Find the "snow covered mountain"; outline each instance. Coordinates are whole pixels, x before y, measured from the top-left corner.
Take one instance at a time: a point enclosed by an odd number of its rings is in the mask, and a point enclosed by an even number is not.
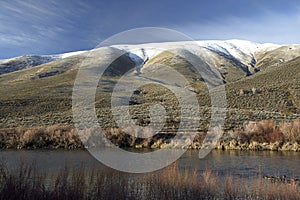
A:
[[[154,43],[131,45],[114,45],[111,47],[126,51],[131,60],[137,63],[137,66],[143,67],[145,63],[159,56],[163,52],[167,50],[173,50],[180,52],[184,49],[189,49],[195,54],[200,56],[208,63],[217,67],[225,74],[233,74],[232,77],[227,79],[233,80],[245,75],[250,75],[261,70],[260,66],[264,63],[268,62],[270,59],[275,58],[273,62],[275,66],[283,62],[291,60],[299,55],[300,45],[279,45],[268,43],[263,44],[242,40],[207,40],[205,41],[190,41],[188,42],[184,41],[176,42]],[[91,52],[92,51],[82,51],[53,55],[44,55],[40,56],[36,55],[28,55],[4,60],[0,60],[0,74],[3,74],[29,68],[62,59],[75,57],[78,55]],[[194,45],[197,45],[197,49],[189,48]]]
[[[266,43],[262,44],[243,40],[206,40],[204,41],[192,41],[186,42],[182,41],[178,42],[154,43],[133,45],[118,45],[112,46],[120,49],[131,52],[132,57],[137,56],[145,61],[149,60],[166,50],[175,49],[189,49],[189,45],[199,45],[199,47],[202,47],[202,52],[197,53],[207,57],[214,62],[215,65],[220,68],[225,64],[220,63],[220,60],[225,59],[229,60],[235,63],[238,67],[243,68],[244,71],[247,71],[248,75],[260,70],[255,67],[256,61],[256,54],[260,54],[269,52],[282,46],[276,44]]]
[[[51,55],[26,55],[8,59],[4,59],[0,60],[0,75],[3,74],[12,72],[29,68],[47,63],[61,59],[62,59],[80,54],[86,52],[84,51],[76,51],[78,52],[73,52],[61,54]]]

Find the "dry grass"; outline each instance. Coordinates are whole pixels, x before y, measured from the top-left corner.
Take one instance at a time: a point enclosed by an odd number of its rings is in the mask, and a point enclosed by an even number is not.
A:
[[[203,179],[204,188],[207,193],[211,195],[216,193],[217,191],[216,185],[217,181],[217,178],[215,174],[213,174],[212,170],[208,169],[207,169],[202,173]]]
[[[41,148],[49,148],[53,149],[60,148],[71,149],[82,148],[83,146],[79,138],[76,136],[74,128],[70,126],[58,125],[52,125],[54,126],[42,127],[28,127],[6,128],[0,129],[0,149],[13,148],[21,149],[24,148],[28,149]]]
[[[85,144],[89,147],[97,146],[99,142],[105,142],[105,145],[112,145],[102,140],[99,136],[100,130],[96,129],[95,130],[87,129],[80,132],[80,138],[77,134],[76,130],[73,126],[61,125],[54,125],[43,127],[27,127],[5,128],[0,129],[0,149],[12,148],[17,149],[33,149],[38,148],[55,149],[59,148],[70,149],[83,148]],[[285,150],[296,151],[300,150],[300,119],[289,122],[276,122],[267,120],[257,121],[251,121],[244,125],[244,129],[234,129],[226,132],[221,139],[220,145],[228,145],[231,140],[237,145],[228,149],[237,149],[242,145],[245,151],[251,143],[255,142],[264,148],[259,148],[256,150]],[[104,129],[105,137],[114,144],[122,148],[158,148],[171,147],[176,148],[176,144],[170,141],[176,135],[172,132],[164,133],[155,133],[151,128],[145,127],[141,128],[129,127],[123,130],[116,128],[110,128]],[[198,132],[191,146],[186,145],[188,141],[178,144],[180,147],[200,149],[206,134],[205,132]]]
[[[279,124],[280,129],[287,141],[292,142],[296,142],[300,143],[300,119],[299,119],[292,122],[283,122]]]
[[[11,170],[2,162],[0,168],[0,199],[104,199],[164,199],[168,200],[179,199],[300,199],[299,186],[295,183],[288,184],[284,183],[272,183],[259,178],[252,180],[246,180],[231,176],[220,177],[209,169],[207,169],[199,175],[196,170],[191,171],[181,170],[174,164],[160,171],[148,174],[129,174],[115,171],[108,169],[104,170],[94,169],[89,169],[83,166],[84,165],[74,168],[65,167],[54,177],[49,181],[47,174],[38,172],[37,164],[27,164],[22,161],[16,171]]]
[[[249,191],[249,189],[251,186],[251,181],[250,183],[246,181],[230,175],[226,175],[224,178],[224,184],[223,188],[224,192],[223,194],[225,199],[253,199],[251,198],[255,196]],[[263,196],[262,194],[261,199]]]
[[[242,142],[249,142],[254,141],[262,143],[264,142],[269,143],[280,142],[282,143],[287,142],[296,143],[300,143],[300,120],[298,119],[291,122],[283,122],[277,123],[273,121],[268,120],[264,120],[256,122],[255,121],[251,121],[246,124],[243,129],[236,129],[228,132],[227,137],[236,139]]]
[[[171,133],[155,134],[151,128],[146,127],[137,129],[132,127],[129,127],[124,130],[116,128],[109,128],[101,130],[99,129],[86,129],[79,132],[72,126],[62,125],[51,125],[53,126],[39,127],[27,127],[5,128],[0,129],[0,149],[34,149],[38,148],[53,149],[63,148],[64,149],[72,149],[83,148],[85,144],[90,148],[98,145],[99,141],[103,145],[101,142],[105,142],[102,138],[102,132],[104,130],[105,137],[114,144],[122,148],[159,148],[160,145],[169,141],[174,135]],[[105,143],[106,146],[111,144]]]
[[[212,199],[216,195],[210,191],[206,186],[202,180],[200,179],[196,170],[194,170],[191,172],[186,170],[180,171],[177,165],[174,164],[156,173],[146,175],[146,180],[149,190],[147,191],[148,197],[145,199],[197,199],[201,199],[205,198],[208,199]]]
[[[300,199],[299,189],[299,185],[297,185],[294,183],[290,184],[282,183],[273,183],[267,182],[263,180],[253,180],[249,185],[249,193],[254,197],[259,197],[263,199],[291,199],[293,200]]]

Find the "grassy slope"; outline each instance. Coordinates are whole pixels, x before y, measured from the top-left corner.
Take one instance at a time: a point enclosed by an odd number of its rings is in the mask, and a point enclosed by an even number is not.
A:
[[[83,56],[74,56],[68,58],[52,62],[32,68],[18,71],[6,74],[0,76],[0,127],[31,126],[37,126],[59,124],[72,124],[72,114],[71,110],[72,106],[72,91],[74,82],[79,68],[84,58]],[[119,66],[126,65],[126,68],[132,68],[134,63],[125,56],[122,57],[113,62],[105,73],[105,77],[101,80],[109,79],[110,84],[109,88],[118,76],[110,73],[117,70],[119,73],[123,73]],[[108,107],[109,94],[107,92],[103,92],[98,95],[97,102],[100,107]],[[101,85],[103,86],[99,89],[104,91],[107,85]]]
[[[253,75],[241,80],[227,85],[227,90],[232,92],[228,92],[228,96],[230,107],[246,108],[253,109],[272,111],[277,112],[287,112],[286,114],[299,113],[299,100],[298,102],[300,91],[300,68],[299,70],[300,56],[280,66],[269,69]],[[255,95],[240,95],[239,98],[236,98],[236,94],[242,89],[250,91],[252,88],[256,88],[262,91]],[[290,101],[286,106],[280,104]]]
[[[0,103],[1,107],[0,118],[0,127],[29,126],[59,124],[72,124],[71,100],[72,92],[72,87],[76,76],[77,70],[83,58],[79,56],[75,56],[69,58],[49,63],[36,67],[7,74],[0,76]],[[228,106],[227,128],[232,128],[241,124],[248,120],[265,119],[286,119],[299,118],[299,83],[300,77],[299,68],[300,58],[296,58],[277,67],[269,68],[265,66],[261,66],[262,71],[254,75],[232,82],[226,84],[226,89],[228,101]],[[195,70],[185,61],[179,58],[175,61],[171,59],[172,55],[162,54],[148,63],[165,63],[169,64],[187,77],[198,96],[199,100],[201,106],[207,106],[210,101],[207,95],[207,90],[203,82],[199,81],[199,74],[195,74]],[[97,95],[96,102],[99,117],[104,120],[104,124],[108,126],[112,125],[110,117],[106,117],[109,113],[110,95],[114,83],[119,79],[117,75],[112,76],[108,73],[107,77],[102,80],[107,84],[101,86]],[[175,102],[174,97],[172,94],[154,86],[148,85],[140,90],[144,90],[143,95],[135,97],[133,95],[133,100],[140,102],[164,102],[167,106]],[[140,124],[143,124],[147,116],[143,116],[147,110],[144,105],[136,105],[132,107],[132,114],[136,113],[135,119],[139,119]],[[119,67],[125,63],[128,67],[131,63],[125,59],[117,61],[114,66]],[[40,79],[39,75],[51,72],[57,73]],[[208,110],[203,107],[203,113],[205,113],[205,119],[209,120]],[[241,89],[251,92],[249,94],[239,95]],[[261,91],[252,95],[251,88],[259,89]],[[208,124],[205,122],[201,122],[204,127]],[[264,61],[264,65],[269,65],[270,63]],[[234,66],[229,69],[234,70]],[[237,71],[238,74],[242,73]]]

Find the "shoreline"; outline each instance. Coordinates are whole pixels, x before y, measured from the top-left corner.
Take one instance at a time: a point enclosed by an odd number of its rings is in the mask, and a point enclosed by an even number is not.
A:
[[[203,132],[198,132],[195,137],[192,144],[189,137],[185,138],[183,137],[175,141],[172,140],[176,132],[153,134],[153,130],[149,129],[135,129],[131,127],[127,128],[126,132],[117,128],[104,129],[105,136],[111,143],[107,145],[107,141],[100,141],[104,137],[99,135],[99,131],[95,130],[83,130],[87,141],[83,141],[77,134],[77,130],[71,125],[51,125],[53,126],[2,128],[0,130],[0,150],[11,149],[42,149],[46,150],[50,149],[65,149],[69,150],[76,149],[81,149],[97,147],[100,143],[105,146],[110,146],[115,145],[121,148],[136,149],[162,149],[166,148],[183,149],[201,149],[207,133]],[[243,128],[228,130],[224,132],[219,140],[215,145],[215,149],[224,150],[259,151],[291,151],[300,152],[300,120],[296,120],[291,122],[276,122],[268,120],[256,121],[258,122],[251,121],[245,124]],[[142,139],[126,133],[135,133],[136,136],[144,134],[154,135],[155,136]],[[208,145],[205,142],[204,146]]]
[[[281,143],[277,142],[273,143],[263,143],[251,142],[250,145],[243,143],[242,144],[238,141],[232,140],[233,141],[219,142],[213,150],[230,151],[247,151],[252,152],[250,151],[281,152],[300,152],[300,144],[296,143]],[[37,147],[38,145],[33,144],[33,146],[11,146],[4,148],[3,145],[0,149],[0,151],[32,151],[36,150],[51,151],[59,150],[68,151],[79,151],[84,150],[93,149],[93,147],[89,148],[90,147],[84,147],[81,142],[80,143],[69,145],[64,144],[58,145],[53,146]],[[119,148],[127,149],[135,151],[142,150],[152,150],[150,151],[161,149],[173,149],[200,150],[201,146],[197,143],[193,143],[192,145],[188,146],[172,146],[169,144],[162,143],[161,146],[155,146],[155,148],[151,147],[142,147],[139,145],[136,147],[121,147]],[[107,146],[104,148],[112,148],[111,146]]]

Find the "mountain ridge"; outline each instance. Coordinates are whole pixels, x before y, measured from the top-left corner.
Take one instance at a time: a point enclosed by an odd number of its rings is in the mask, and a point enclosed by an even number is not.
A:
[[[129,45],[124,44],[118,45],[112,45],[112,47],[127,51],[131,54],[131,58],[138,62],[141,59],[145,61],[150,59],[160,53],[166,48],[183,48],[187,42],[194,44],[199,45],[199,47],[204,48],[213,53],[217,54],[222,57],[225,57],[239,63],[240,67],[248,68],[248,74],[253,74],[257,69],[253,66],[255,65],[254,60],[256,62],[255,53],[259,52],[260,54],[268,52],[278,48],[286,46],[287,45],[280,45],[269,43],[259,43],[243,40],[239,40],[234,39],[230,40],[213,40],[191,41],[170,42],[152,43],[139,44]],[[50,62],[74,56],[94,51],[92,50],[70,52],[68,53],[49,55],[25,55],[7,59],[0,60],[0,74],[10,73],[15,71],[37,66]],[[148,45],[147,49],[142,48]]]

